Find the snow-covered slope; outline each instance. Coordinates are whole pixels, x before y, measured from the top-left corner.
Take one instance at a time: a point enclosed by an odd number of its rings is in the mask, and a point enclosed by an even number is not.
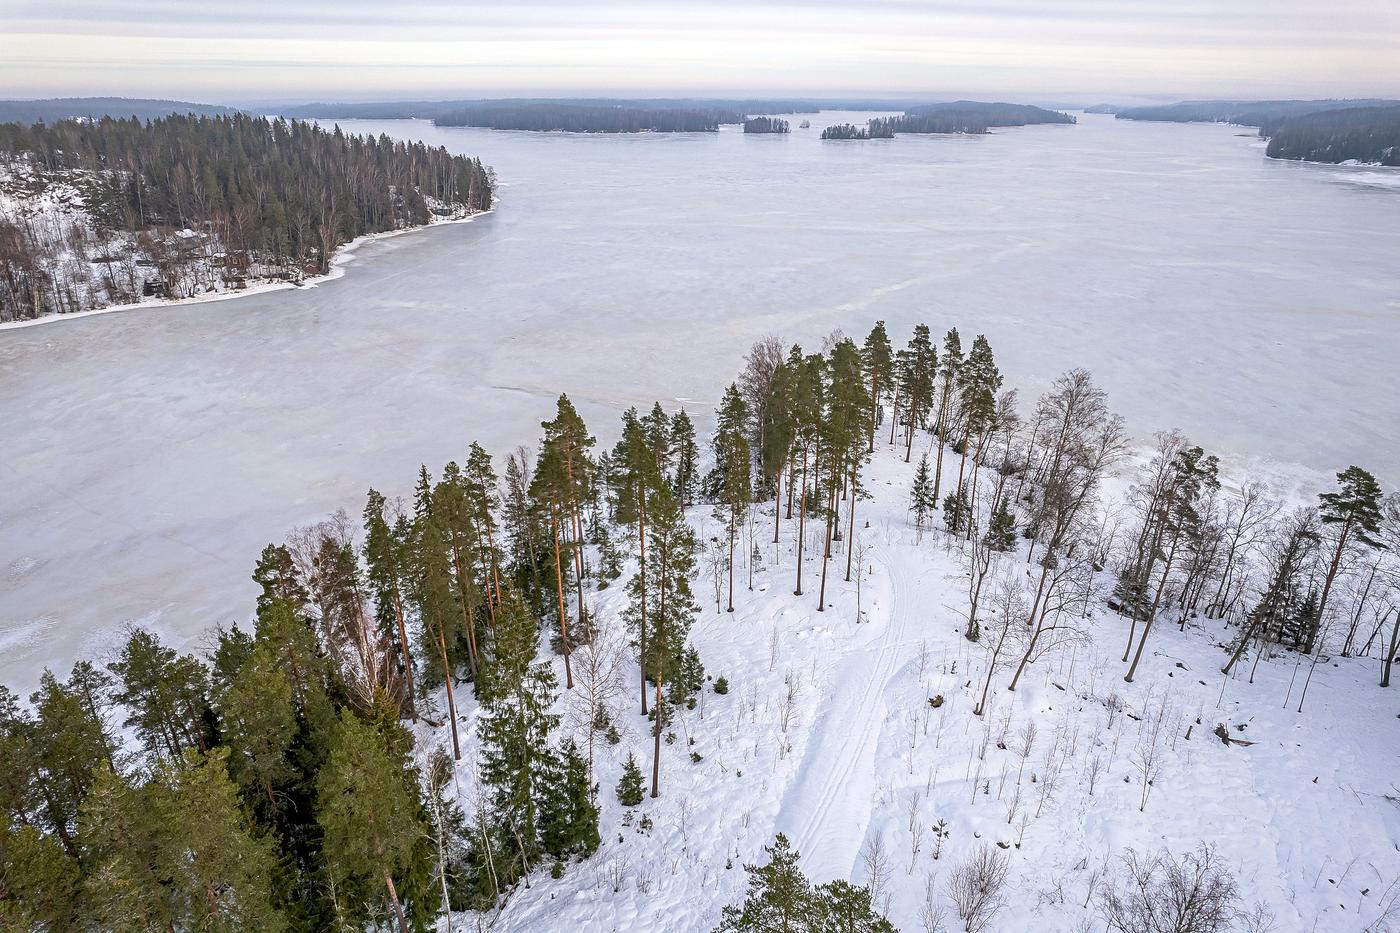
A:
[[[918,532],[906,518],[912,466],[879,444],[865,481],[873,499],[858,506],[854,579],[844,582],[846,551],[839,545],[828,569],[827,606],[818,613],[821,525],[809,522],[802,596],[793,596],[796,522],[782,522],[780,543],[774,546],[772,506],[755,509],[752,532],[762,558],[748,589],[746,564],[737,567],[734,614],[717,611],[709,568],[697,585],[697,597],[712,597],[691,633],[709,672],[730,682],[727,696],[706,689],[701,707],[678,715],[675,743],[662,746],[661,795],[628,812],[613,791],[630,750],[650,773],[651,743],[637,705],[636,667],[628,654],[626,687],[614,704],[622,742],[596,747],[604,844],[597,854],[556,880],[540,875],[516,892],[494,927],[505,930],[704,931],[713,928],[723,905],[743,899],[743,869],[780,830],[792,840],[810,879],[876,883],[890,919],[903,931],[921,930],[926,904],[945,913],[947,930],[961,929],[945,890],[953,869],[979,844],[997,844],[1010,864],[1006,903],[990,930],[1103,930],[1093,893],[1128,850],[1187,852],[1202,842],[1217,847],[1247,901],[1266,904],[1279,931],[1362,931],[1394,903],[1400,871],[1400,728],[1395,693],[1377,688],[1374,662],[1341,659],[1319,666],[1299,714],[1299,657],[1288,653],[1238,668],[1228,680],[1218,673],[1231,632],[1215,621],[1160,619],[1134,683],[1123,681],[1127,623],[1094,598],[1079,623],[1083,635],[1031,665],[1014,694],[1006,689],[1011,670],[996,673],[985,715],[973,715],[987,663],[987,645],[962,638],[968,580],[961,552],[941,531]],[[592,599],[610,637],[620,642],[623,587],[615,585]],[[1029,581],[1025,551],[1004,556],[997,572],[1007,581]],[[722,533],[705,507],[690,512],[702,542]],[[471,809],[474,739],[464,749],[462,799]],[[421,747],[448,742],[444,731],[423,727]],[[1250,744],[1225,744],[1214,733],[1219,724]],[[567,728],[582,725],[566,692]],[[476,918],[461,916],[447,929],[476,929]],[[932,827],[941,822],[948,833],[940,846]]]

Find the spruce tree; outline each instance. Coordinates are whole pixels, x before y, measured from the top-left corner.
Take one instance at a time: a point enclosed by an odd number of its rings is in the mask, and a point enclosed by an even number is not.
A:
[[[816,887],[814,894],[819,919],[812,929],[818,933],[898,933],[894,925],[877,911],[872,902],[872,893],[870,887],[853,885],[845,880],[838,879]]]
[[[689,582],[694,574],[697,547],[693,531],[687,523],[677,497],[663,485],[648,496],[648,513],[651,517],[651,544],[644,562],[628,585],[629,603],[623,615],[637,635],[635,642],[642,669],[655,685],[654,699],[658,708],[662,705],[664,688],[680,676],[686,640],[692,620],[698,611]],[[661,729],[667,717],[666,711],[653,708],[655,749],[652,780],[652,796],[658,796]]]
[[[407,586],[411,563],[408,551],[409,543],[389,522],[385,513],[387,500],[376,491],[370,488],[364,513],[365,539],[363,554],[367,570],[366,580],[375,603],[375,614],[381,634],[396,649],[400,671],[405,684],[403,704],[415,723],[418,719],[415,698],[414,674],[406,623]]]
[[[541,821],[542,797],[551,785],[552,771],[557,768],[557,754],[549,741],[560,717],[550,711],[557,695],[557,682],[551,665],[536,660],[539,634],[537,622],[517,594],[510,587],[504,591],[490,656],[481,687],[482,707],[478,724],[480,740],[480,775],[488,790],[489,821],[497,874],[503,887],[532,870],[541,850]]]
[[[41,833],[35,826],[0,819],[0,929],[52,933],[83,929],[86,922],[81,886],[82,877],[77,860],[67,855],[55,837]]]
[[[655,469],[655,461],[647,444],[641,422],[634,407],[623,414],[622,434],[613,452],[612,458],[615,474],[612,483],[616,497],[614,505],[615,517],[620,524],[635,524],[639,566],[647,567],[648,500],[654,491],[665,485]],[[640,705],[643,715],[648,711],[648,681],[651,675],[647,667],[649,631],[651,626],[648,609],[648,574],[641,572],[635,575],[630,586],[636,608],[629,621],[636,629],[641,664],[639,681]]]
[[[999,496],[984,538],[985,545],[998,552],[1007,552],[1015,547],[1016,520],[1010,510],[1007,496]]]
[[[670,461],[674,469],[672,484],[684,507],[692,504],[698,480],[698,451],[693,423],[683,407],[672,417],[669,444]]]
[[[653,408],[643,420],[643,431],[647,445],[651,451],[655,461],[657,473],[664,477],[670,475],[671,465],[671,420],[659,403],[654,401]]]
[[[782,930],[795,932],[812,930],[811,922],[819,915],[820,909],[813,891],[799,867],[800,854],[792,849],[786,835],[778,833],[773,844],[763,848],[769,859],[764,865],[746,864],[744,868],[749,877],[746,899],[740,906],[730,905],[723,909],[722,920],[713,933],[777,933]]]
[[[584,858],[596,851],[600,844],[597,809],[593,804],[587,763],[580,754],[574,741],[569,738],[558,751],[546,785],[541,810],[541,846],[547,854],[561,861],[571,857]]]
[[[566,688],[573,689],[570,655],[572,649],[563,608],[563,575],[558,563],[561,558],[560,526],[564,526],[565,536],[571,541],[577,602],[577,621],[581,635],[586,635],[588,625],[583,596],[583,527],[580,507],[588,499],[587,480],[592,468],[588,453],[596,439],[589,435],[585,424],[566,395],[561,394],[558,400],[556,418],[541,425],[545,431],[537,475],[544,479],[545,495],[551,505],[555,527],[556,581],[559,587],[561,636],[565,662]],[[657,404],[652,415],[660,414],[661,422],[652,426],[658,436],[646,438],[653,460],[665,449],[665,416]]]
[[[331,877],[340,885],[356,882],[382,884],[399,933],[407,933],[407,923],[395,880],[409,869],[415,845],[427,831],[420,818],[422,807],[404,773],[407,762],[396,760],[389,741],[372,726],[347,711],[342,712],[331,755],[318,780],[318,820],[324,832],[327,864]]]
[[[951,328],[945,335],[940,363],[938,369],[938,398],[935,428],[938,440],[934,477],[934,499],[938,498],[941,488],[942,463],[944,449],[953,430],[956,386],[963,361],[960,337],[956,328]]]
[[[632,807],[641,805],[644,795],[642,774],[633,753],[629,752],[628,758],[624,766],[623,773],[616,790],[618,799],[623,806]]]
[[[906,463],[911,460],[913,436],[916,428],[923,424],[931,408],[937,367],[937,357],[927,324],[918,324],[915,329],[903,358],[902,394],[904,398],[906,418]]]
[[[927,453],[923,453],[916,469],[911,489],[910,506],[915,522],[915,527],[922,533],[937,505],[934,500],[933,487],[929,467]]]
[[[750,447],[746,435],[749,417],[748,408],[736,384],[731,383],[716,414],[717,426],[713,441],[720,502],[722,506],[720,516],[727,526],[728,548],[728,612],[733,612],[734,551],[738,528],[742,523],[752,498],[751,461]]]
[[[256,606],[260,612],[273,601],[283,601],[293,606],[296,611],[304,611],[308,595],[289,549],[279,545],[269,545],[264,548],[254,570],[253,579],[262,588]]]
[[[869,423],[869,440],[868,451],[873,453],[877,414],[880,403],[881,394],[888,389],[893,369],[893,352],[884,321],[877,321],[866,339],[862,349],[862,361],[870,385],[871,411]]]
[[[47,826],[63,843],[70,857],[80,855],[78,817],[82,802],[91,789],[104,762],[113,758],[114,742],[98,712],[91,709],[71,683],[63,684],[46,669],[41,676],[39,689],[29,697],[34,718],[24,717],[20,726],[17,710],[6,716],[20,728],[14,737],[24,742],[12,764],[7,762],[1,771],[28,765],[35,781],[28,791],[35,794]],[[18,782],[22,773],[17,770],[7,783],[21,796],[26,792]],[[33,810],[26,806],[16,815],[32,818]]]
[[[773,372],[762,412],[761,439],[757,452],[760,475],[772,487],[775,508],[773,543],[779,541],[783,486],[782,476],[791,461],[796,429],[793,409],[797,375],[790,361],[777,364]]]
[[[273,788],[292,776],[292,767],[286,756],[298,729],[291,686],[272,649],[264,644],[257,646],[228,687],[216,696],[215,705],[220,717],[224,742],[231,754],[230,767],[234,777],[244,789],[262,797],[269,812],[276,809],[278,802]]]

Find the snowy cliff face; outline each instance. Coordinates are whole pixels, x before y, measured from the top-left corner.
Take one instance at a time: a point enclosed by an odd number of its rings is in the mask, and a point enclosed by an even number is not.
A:
[[[183,300],[236,292],[258,283],[301,282],[318,271],[314,247],[305,267],[262,261],[256,253],[227,249],[227,232],[220,223],[206,223],[199,228],[151,229],[131,233],[113,216],[116,173],[74,169],[50,172],[25,155],[0,154],[0,323],[33,317],[32,308],[41,307],[44,315],[73,313],[135,303]],[[466,209],[427,197],[430,223],[462,218]]]
[[[83,170],[47,171],[21,155],[0,163],[0,260],[6,268],[0,279],[0,321],[15,304],[9,291],[27,290],[30,296],[43,296],[25,303],[44,307],[48,313],[69,313],[157,298],[179,299],[244,287],[250,277],[266,276],[270,270],[230,265],[217,230],[199,232],[186,228],[168,234],[150,230],[134,233],[117,229],[104,217],[104,200],[111,194],[112,173]]]

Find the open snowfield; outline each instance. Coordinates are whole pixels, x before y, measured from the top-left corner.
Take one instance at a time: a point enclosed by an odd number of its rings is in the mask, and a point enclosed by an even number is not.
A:
[[[623,741],[596,747],[603,847],[555,881],[540,872],[513,895],[495,930],[708,931],[745,890],[743,863],[758,860],[776,831],[788,834],[810,879],[872,883],[873,851],[884,850],[879,896],[898,929],[917,932],[929,890],[949,930],[961,929],[945,890],[950,872],[979,844],[997,844],[1010,862],[1009,901],[990,930],[1103,930],[1092,893],[1130,848],[1145,854],[1163,845],[1179,856],[1202,843],[1216,846],[1248,902],[1260,901],[1272,912],[1278,933],[1362,931],[1400,892],[1400,719],[1396,692],[1378,689],[1376,662],[1341,659],[1318,666],[1302,714],[1296,711],[1306,667],[1290,652],[1239,667],[1228,680],[1218,673],[1233,632],[1214,622],[1159,617],[1134,684],[1123,682],[1127,623],[1094,598],[1078,623],[1083,636],[1032,663],[1014,694],[1006,689],[1012,671],[997,671],[985,715],[973,715],[987,663],[987,646],[961,637],[969,595],[962,551],[940,530],[917,531],[906,515],[912,467],[881,443],[864,480],[873,499],[857,506],[857,579],[844,583],[846,550],[838,544],[828,568],[827,605],[817,612],[822,526],[809,523],[802,597],[794,596],[796,522],[783,521],[780,544],[772,545],[772,506],[755,510],[753,531],[762,555],[748,590],[746,564],[738,564],[734,614],[716,611],[712,575],[704,569],[695,591],[704,608],[691,633],[710,675],[729,679],[727,696],[706,689],[702,707],[677,714],[674,744],[662,745],[661,796],[627,812],[613,793],[629,750],[650,774],[652,740],[636,704],[636,666],[631,661],[615,717]],[[619,639],[623,588],[618,584],[590,598],[606,632]],[[1003,557],[996,573],[1005,580],[1033,585],[1023,551]],[[467,739],[461,772],[462,800],[471,812],[476,741]],[[704,507],[689,513],[703,543],[723,533]],[[584,734],[575,699],[564,693],[565,728]],[[446,731],[421,726],[420,747],[450,746]],[[1225,744],[1213,733],[1219,724],[1251,745]],[[476,930],[476,918],[463,916],[443,929]],[[1144,806],[1143,758],[1155,758]],[[941,820],[948,832],[940,850],[932,827]],[[1400,915],[1372,929],[1400,930]],[[956,475],[956,459],[945,458],[945,477]]]

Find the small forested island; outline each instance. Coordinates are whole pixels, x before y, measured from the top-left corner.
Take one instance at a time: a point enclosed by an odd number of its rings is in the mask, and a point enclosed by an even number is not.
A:
[[[790,132],[788,120],[772,117],[762,116],[747,118],[744,122],[744,133],[749,134],[786,134]]]
[[[830,126],[823,130],[820,138],[824,140],[861,140],[879,138],[892,138],[894,134],[887,121],[875,119],[868,122],[867,126],[863,127],[848,123]]]
[[[654,109],[626,106],[579,106],[547,103],[512,106],[489,105],[469,107],[444,113],[433,120],[437,125],[485,127],[500,130],[555,131],[583,133],[692,132],[715,132],[720,124],[744,123],[744,117],[738,112],[714,109]]]
[[[1338,915],[1383,919],[1400,897],[1364,893],[1393,875],[1389,748],[1377,755],[1369,797],[1325,766],[1372,747],[1394,716],[1385,697],[1400,639],[1399,584],[1385,560],[1400,546],[1400,497],[1357,465],[1294,507],[1173,430],[1140,455],[1090,373],[1071,368],[1023,404],[986,338],[915,325],[905,343],[877,322],[861,343],[836,331],[817,352],[772,335],[753,345],[718,400],[707,439],[685,409],[624,410],[605,449],[566,394],[556,398],[533,451],[521,446],[500,461],[474,442],[440,470],[400,477],[407,501],[368,489],[358,523],[342,511],[245,557],[257,588],[241,623],[215,629],[205,649],[184,653],[137,625],[106,655],[42,674],[28,700],[0,685],[0,919],[6,930],[414,931],[453,929],[609,930],[621,915],[636,929],[845,931],[946,930],[1025,930],[1032,912],[1049,929],[1268,931],[1255,891],[1299,887],[1331,862],[1328,846],[1304,847],[1254,880],[1246,853],[1277,821],[1273,802],[1294,785],[1310,795],[1294,831],[1343,838],[1366,873],[1336,888],[1360,906],[1337,908],[1331,891],[1301,905],[1331,930]],[[859,882],[807,879],[799,859],[828,845],[874,869]],[[1018,898],[1044,866],[1099,865],[1065,883],[1073,898]],[[1161,927],[1153,911],[1179,891],[1219,922]],[[1163,848],[1145,818],[1172,824],[1174,849]],[[690,905],[676,914],[677,888],[654,890],[665,869]]]
[[[1120,119],[1172,122],[1217,122],[1259,127],[1259,135],[1270,140],[1265,153],[1271,158],[1337,163],[1352,161],[1393,166],[1400,165],[1400,101],[1380,99],[1335,100],[1219,101],[1191,101],[1162,106],[1119,109],[1115,116]]]
[[[171,116],[146,122],[136,119],[69,120],[53,124],[0,123],[0,322],[95,309],[153,297],[182,298],[243,287],[259,281],[296,281],[328,271],[335,249],[361,235],[393,231],[478,213],[491,207],[495,179],[482,162],[418,143],[349,135],[303,123],[235,115],[231,116]]]

